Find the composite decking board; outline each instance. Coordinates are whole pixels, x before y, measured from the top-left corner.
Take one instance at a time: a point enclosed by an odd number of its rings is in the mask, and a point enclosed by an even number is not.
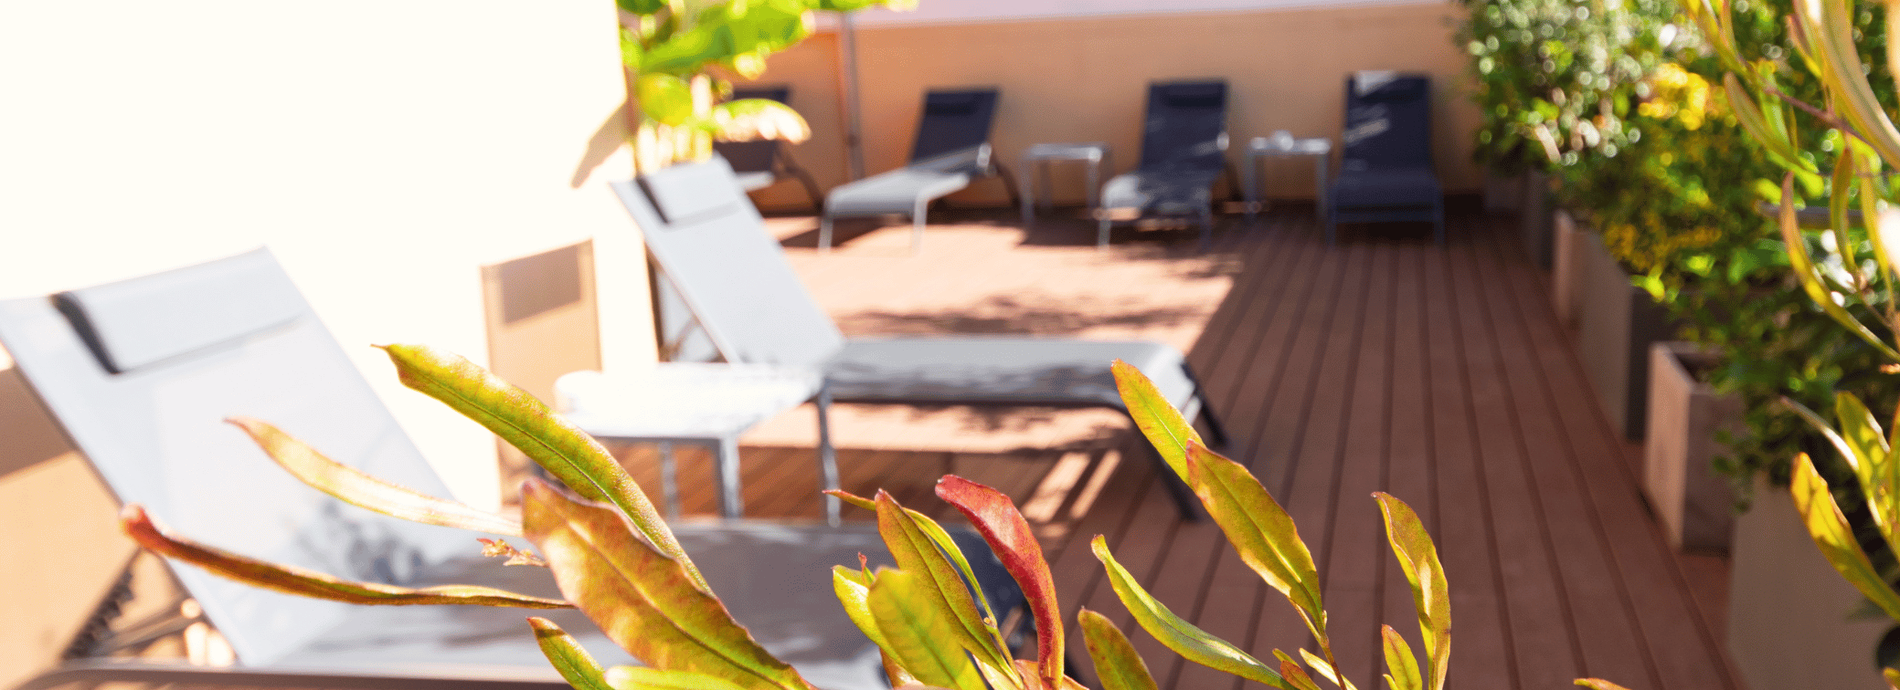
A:
[[[1333,483],[1335,499],[1319,551],[1315,553],[1328,609],[1335,621],[1329,634],[1340,671],[1362,683],[1374,683],[1383,664],[1378,624],[1383,618],[1380,574],[1385,548],[1382,520],[1371,493],[1384,488],[1394,372],[1390,369],[1395,309],[1395,248],[1388,242],[1373,243],[1366,310],[1361,319],[1355,370],[1347,386],[1350,393],[1347,416],[1340,428]]]
[[[1479,426],[1473,416],[1470,400],[1464,338],[1457,321],[1457,304],[1445,248],[1424,260],[1421,288],[1424,296],[1428,382],[1431,399],[1429,412],[1436,470],[1433,479],[1437,511],[1435,538],[1447,576],[1454,630],[1451,682],[1462,688],[1522,688],[1510,612],[1501,599],[1503,577],[1497,558],[1498,546],[1490,526],[1496,523],[1484,492],[1482,468],[1477,457]]]
[[[1580,365],[1570,352],[1553,317],[1539,305],[1526,304],[1520,298],[1519,311],[1525,315],[1531,337],[1543,344],[1535,349],[1544,361],[1533,374],[1546,378],[1553,402],[1570,410],[1559,417],[1568,430],[1568,456],[1604,532],[1619,579],[1626,587],[1639,627],[1627,634],[1640,633],[1661,677],[1661,688],[1737,688],[1722,647],[1720,632],[1705,625],[1675,558],[1641,499],[1637,474],[1626,457],[1622,442],[1600,410],[1589,404]]]
[[[1523,480],[1522,485],[1502,487],[1506,494],[1521,491],[1545,540],[1536,552],[1547,566],[1539,575],[1548,579],[1552,597],[1542,588],[1528,590],[1538,601],[1557,605],[1557,617],[1518,608],[1518,639],[1567,638],[1576,666],[1551,669],[1565,677],[1594,676],[1640,678],[1653,677],[1642,646],[1632,642],[1627,632],[1636,626],[1609,563],[1607,547],[1594,529],[1595,517],[1582,499],[1578,479],[1565,468],[1556,412],[1544,404],[1544,391],[1535,371],[1536,362],[1505,291],[1536,288],[1511,284],[1501,278],[1497,258],[1475,245],[1471,251],[1457,253],[1456,259],[1468,265],[1475,293],[1481,300],[1473,312],[1482,324],[1471,327],[1497,343],[1492,363],[1496,368],[1493,377],[1510,403],[1499,423],[1511,431],[1521,473],[1509,473],[1510,480]],[[1502,542],[1523,541],[1520,536],[1501,538]]]
[[[1275,494],[1291,518],[1301,527],[1299,534],[1308,544],[1317,565],[1326,561],[1340,497],[1338,490],[1343,451],[1354,390],[1352,384],[1360,367],[1360,349],[1375,273],[1371,243],[1355,242],[1340,247],[1349,259],[1341,268],[1345,275],[1340,294],[1321,342],[1321,355],[1307,400],[1300,412],[1300,434],[1282,490]],[[1277,590],[1266,593],[1269,600],[1249,641],[1254,649],[1265,652],[1278,648],[1296,656],[1298,648],[1314,648],[1304,624]],[[1363,600],[1335,602],[1345,607],[1345,617],[1364,619],[1371,615]],[[1357,669],[1359,659],[1340,662]]]
[[[1203,378],[1209,382],[1210,396],[1217,409],[1230,410],[1247,389],[1238,383],[1268,337],[1269,317],[1282,308],[1291,308],[1292,301],[1284,298],[1287,287],[1310,278],[1311,259],[1317,254],[1314,243],[1289,244],[1283,232],[1258,238],[1245,270],[1246,280],[1237,286],[1238,295],[1229,298],[1210,324],[1210,333],[1217,323],[1228,326],[1218,343],[1205,338],[1194,352],[1213,351],[1203,366]],[[1223,532],[1210,520],[1181,528],[1172,540],[1166,559],[1169,566],[1161,572],[1153,587],[1158,592],[1192,592],[1189,607],[1175,611],[1192,620],[1200,617],[1209,600],[1211,576],[1223,554],[1229,551]],[[1159,681],[1169,684],[1185,661],[1172,654],[1148,658]],[[1237,436],[1222,450],[1238,462],[1252,466],[1256,456],[1246,450],[1253,446],[1252,439]],[[1242,579],[1250,596],[1258,580]],[[1271,347],[1274,353],[1284,348],[1283,339],[1276,339]],[[1270,380],[1258,390],[1273,388]]]
[[[1571,632],[1576,625],[1550,543],[1551,527],[1522,449],[1517,402],[1510,397],[1502,361],[1504,348],[1497,341],[1484,305],[1486,287],[1471,256],[1475,246],[1467,242],[1451,247],[1448,255],[1459,314],[1459,333],[1464,336],[1475,435],[1484,493],[1492,516],[1492,536],[1499,545],[1524,545],[1500,548],[1497,553],[1504,604],[1509,611],[1520,679],[1524,687],[1560,687],[1574,678],[1582,667],[1577,641]]]
[[[1276,299],[1274,324],[1284,324],[1279,333],[1267,332],[1242,376],[1231,429],[1250,456],[1248,463],[1268,490],[1283,501],[1288,497],[1284,479],[1295,462],[1304,412],[1319,381],[1318,371],[1325,351],[1321,340],[1330,327],[1345,286],[1344,252],[1321,251],[1315,261],[1305,262],[1312,273],[1289,280],[1283,299]],[[1268,659],[1271,648],[1255,643],[1257,623],[1267,619],[1299,626],[1287,603],[1238,558],[1231,548],[1222,543],[1191,621],[1212,634]],[[1182,664],[1174,674],[1173,687],[1240,687],[1240,680],[1197,664]],[[1318,247],[1312,233],[1287,233],[1277,238],[1295,247]],[[1275,637],[1276,645],[1293,646],[1304,642],[1303,631],[1294,630],[1291,642]]]

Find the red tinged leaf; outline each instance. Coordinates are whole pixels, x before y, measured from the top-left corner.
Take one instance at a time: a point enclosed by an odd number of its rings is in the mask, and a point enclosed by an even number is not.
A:
[[[1029,526],[1008,497],[990,487],[952,475],[947,475],[938,481],[935,492],[940,498],[952,504],[974,524],[1024,592],[1033,613],[1038,635],[1038,668],[1045,688],[1059,688],[1063,675],[1064,639],[1053,579],[1040,547]]]

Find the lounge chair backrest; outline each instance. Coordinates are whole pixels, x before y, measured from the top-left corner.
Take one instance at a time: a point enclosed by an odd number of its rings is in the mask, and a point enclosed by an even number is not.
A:
[[[819,308],[788,263],[779,244],[763,230],[761,217],[740,189],[728,164],[717,157],[708,162],[671,167],[635,180],[612,184],[643,234],[646,246],[728,362],[818,365],[831,358],[843,345],[844,337],[827,315]]]
[[[1226,126],[1227,85],[1223,80],[1153,83],[1149,88],[1139,169],[1145,172],[1172,171],[1198,171],[1218,173],[1223,167],[1227,136]]]
[[[959,169],[968,168],[973,172],[988,165],[988,148],[998,97],[997,89],[927,91],[910,161],[910,165],[929,164],[934,168],[942,168],[935,159],[954,157],[965,159],[952,166]]]
[[[0,301],[0,339],[25,378],[120,502],[143,504],[153,517],[179,533],[223,549],[354,579],[400,583],[424,566],[473,549],[466,532],[416,525],[351,507],[300,483],[276,465],[238,429],[220,421],[238,414],[267,420],[342,462],[438,497],[449,493],[266,249],[245,254],[165,273],[43,297]],[[176,575],[246,664],[266,664],[327,628],[349,605],[283,595],[213,576],[193,567],[177,567]]]
[[[1430,167],[1432,163],[1430,147],[1431,129],[1431,91],[1429,77],[1414,75],[1397,75],[1386,72],[1359,72],[1346,79],[1346,116],[1342,139],[1342,157],[1347,170],[1377,168]]]
[[[762,140],[739,142],[715,142],[714,149],[729,162],[736,172],[773,172],[776,155],[781,142],[777,140]],[[790,86],[776,85],[737,89],[733,91],[732,100],[755,99],[766,99],[789,105]]]

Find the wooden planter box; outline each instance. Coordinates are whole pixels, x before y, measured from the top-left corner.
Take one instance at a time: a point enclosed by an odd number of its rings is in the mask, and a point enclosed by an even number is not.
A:
[[[1762,689],[1831,688],[1877,688],[1885,686],[1874,662],[1877,642],[1893,624],[1882,615],[1856,615],[1865,606],[1863,597],[1824,560],[1805,529],[1785,488],[1770,489],[1758,483],[1752,509],[1736,518],[1730,559],[1731,574],[1727,628],[1729,652],[1747,687]]]
[[[1716,435],[1722,430],[1734,435],[1744,432],[1742,401],[1731,395],[1719,395],[1695,373],[1715,363],[1716,355],[1688,342],[1668,341],[1653,344],[1650,351],[1650,370],[1644,464],[1644,490],[1672,545],[1685,551],[1725,553],[1730,549],[1735,498],[1727,480],[1713,472],[1712,461],[1721,449]]]
[[[1574,332],[1577,327],[1578,299],[1580,288],[1577,283],[1579,243],[1590,240],[1590,234],[1579,230],[1572,216],[1566,211],[1558,209],[1551,212],[1552,245],[1553,250],[1551,295],[1555,314],[1565,328]]]
[[[1663,306],[1656,303],[1645,290],[1632,286],[1630,277],[1604,247],[1600,236],[1593,232],[1582,232],[1572,238],[1575,300],[1579,358],[1608,417],[1629,440],[1642,440],[1647,420],[1650,345],[1671,338],[1674,329]]]

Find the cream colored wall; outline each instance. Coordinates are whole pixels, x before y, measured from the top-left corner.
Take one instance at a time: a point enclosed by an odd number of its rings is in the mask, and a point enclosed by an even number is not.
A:
[[[270,247],[459,498],[481,506],[499,498],[494,437],[431,400],[403,388],[370,343],[419,340],[486,360],[479,266],[593,238],[600,273],[601,339],[609,368],[653,359],[642,249],[604,180],[625,176],[626,161],[614,158],[588,179],[582,161],[599,164],[618,136],[594,137],[624,97],[612,2],[381,1],[343,0],[318,5],[230,0],[160,3],[109,1],[0,3],[0,169],[0,297],[35,295],[190,264],[264,245]],[[49,663],[109,575],[99,567],[117,562],[109,501],[61,445],[17,443],[23,428],[49,433],[25,396],[0,397],[0,539],[10,554],[0,587],[15,594],[0,605],[0,688]],[[20,592],[19,586],[70,583],[70,590]]]
[[[1230,85],[1229,130],[1235,142],[1229,157],[1239,165],[1239,147],[1246,139],[1284,129],[1302,137],[1325,136],[1337,141],[1343,118],[1343,79],[1354,70],[1387,69],[1424,72],[1435,78],[1434,149],[1440,177],[1449,192],[1480,189],[1483,174],[1470,159],[1470,142],[1480,116],[1467,97],[1466,58],[1451,40],[1463,6],[1448,3],[1361,5],[1247,11],[907,26],[860,26],[858,36],[866,167],[872,173],[903,165],[908,155],[924,90],[985,84],[1000,87],[1002,95],[992,137],[998,152],[1012,166],[1023,149],[1038,142],[1107,141],[1114,147],[1116,166],[1123,172],[1135,166],[1147,82],[1193,78],[1225,78]],[[763,81],[789,81],[798,93],[836,89],[835,77],[809,69],[831,45],[814,42],[774,58]],[[833,158],[820,134],[842,129],[833,99],[823,112],[804,110],[818,133],[798,153],[827,188],[843,177],[843,152],[835,154],[836,168],[819,164]],[[1304,162],[1280,161],[1269,168],[1270,196],[1311,197],[1313,169]],[[1000,183],[981,182],[952,199],[970,203],[1006,203]],[[1082,199],[1081,175],[1058,176],[1058,194],[1073,201]]]

